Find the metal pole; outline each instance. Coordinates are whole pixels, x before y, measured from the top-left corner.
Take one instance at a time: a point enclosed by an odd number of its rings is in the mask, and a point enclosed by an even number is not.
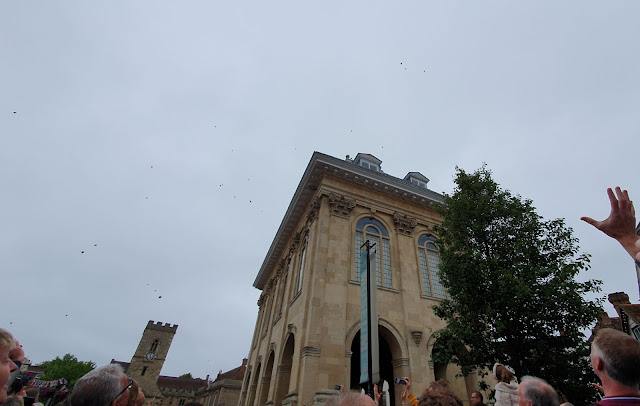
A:
[[[368,392],[375,402],[375,397],[373,389],[372,361],[372,339],[371,335],[372,331],[371,326],[372,321],[371,318],[371,294],[370,290],[371,286],[370,263],[370,245],[369,240],[366,241],[367,259],[366,263],[367,267],[367,319],[368,327],[367,325],[368,337],[368,374],[369,378],[368,387]]]

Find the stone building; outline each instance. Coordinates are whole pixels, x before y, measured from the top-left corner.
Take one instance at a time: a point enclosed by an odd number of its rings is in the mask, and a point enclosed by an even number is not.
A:
[[[208,383],[207,388],[200,391],[196,396],[196,401],[206,406],[236,406],[238,403],[242,382],[246,369],[247,358],[245,358],[241,366],[229,371],[225,372],[220,371],[214,381]]]
[[[112,359],[111,363],[117,363],[121,365],[128,377],[137,381],[141,386],[147,398],[155,398],[154,405],[161,406],[180,406],[197,399],[203,399],[208,401],[204,406],[220,406],[237,405],[242,378],[239,374],[244,372],[245,361],[242,366],[223,374],[219,374],[220,381],[209,382],[209,375],[206,379],[192,378],[184,378],[160,375],[164,363],[178,326],[160,322],[149,321],[143,333],[137,348],[130,362],[117,361]],[[217,398],[207,397],[207,393],[218,394]],[[220,398],[224,403],[218,402],[218,397],[223,394]]]
[[[430,356],[438,344],[434,342],[434,333],[446,326],[431,310],[446,294],[437,274],[439,259],[433,228],[441,220],[433,207],[444,198],[427,187],[429,179],[418,172],[410,172],[402,179],[382,172],[380,159],[368,154],[359,154],[353,159],[340,159],[316,152],[311,158],[254,282],[254,287],[263,291],[258,301],[259,310],[238,406],[323,404],[338,383],[356,389],[359,379],[360,282],[358,273],[360,246],[367,240],[376,244],[379,328],[381,377],[390,384],[390,405],[400,405],[401,386],[392,384],[395,377],[410,376],[414,390],[418,393],[433,380],[445,378],[465,403],[469,402],[470,393],[477,388],[477,377],[458,378],[459,369],[455,366],[433,364]]]

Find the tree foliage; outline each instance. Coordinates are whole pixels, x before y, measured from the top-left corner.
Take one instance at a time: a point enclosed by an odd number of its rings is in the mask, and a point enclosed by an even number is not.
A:
[[[596,394],[588,382],[596,382],[588,360],[589,348],[584,331],[594,324],[602,300],[590,301],[585,299],[585,293],[600,291],[601,280],[579,282],[575,279],[578,273],[589,268],[589,255],[578,253],[578,241],[562,219],[546,221],[539,216],[530,201],[501,188],[492,178],[489,170],[484,166],[470,175],[458,167],[453,194],[445,196],[445,204],[440,208],[444,223],[437,228],[441,253],[440,276],[450,298],[434,307],[436,314],[447,322],[447,327],[438,333],[437,361],[457,363],[465,375],[477,369],[486,370],[498,361],[514,367],[518,376],[531,375],[543,378],[563,393],[575,404],[588,403]]]
[[[180,378],[185,378],[194,379],[191,373],[189,372],[184,374],[183,374],[178,377]]]
[[[52,360],[42,362],[40,365],[45,371],[44,375],[39,379],[47,381],[50,380],[55,380],[64,378],[68,382],[67,386],[70,390],[74,386],[77,380],[95,368],[96,364],[91,361],[79,361],[74,355],[67,353],[62,358],[58,357]]]

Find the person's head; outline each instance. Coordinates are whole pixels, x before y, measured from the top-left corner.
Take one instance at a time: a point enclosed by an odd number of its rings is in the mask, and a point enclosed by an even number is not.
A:
[[[628,335],[620,331],[607,328],[598,331],[591,347],[591,362],[595,373],[603,381],[603,373],[612,380],[624,386],[631,388],[637,388],[640,383],[640,342]]]
[[[326,406],[376,406],[372,398],[364,394],[357,392],[345,392],[329,400],[326,404]]]
[[[3,404],[2,402],[2,406],[23,406],[23,399],[17,396],[11,396],[7,398]]]
[[[483,403],[483,394],[478,391],[474,391],[471,395],[471,405],[474,406],[479,405]]]
[[[457,397],[449,387],[447,381],[443,380],[440,380],[432,383],[424,391],[418,402],[418,406],[462,406],[463,404],[461,400]]]
[[[513,379],[514,381],[514,374],[508,369],[503,365],[498,365],[496,369],[496,376],[499,382],[510,383]]]
[[[137,383],[138,382],[134,380],[129,392],[128,406],[140,406],[144,405],[145,401],[145,397],[141,386]]]
[[[128,379],[124,373],[121,366],[117,364],[109,364],[90,371],[77,381],[69,400],[70,406],[123,406],[127,405],[133,381]]]
[[[544,380],[536,377],[524,376],[518,387],[518,406],[559,406],[560,403],[558,395],[554,388]]]
[[[15,347],[15,341],[12,335],[6,330],[0,328],[0,403],[6,402],[7,396],[7,384],[9,380],[11,372],[17,370],[17,366],[9,357],[9,352]]]
[[[36,400],[33,401],[37,403],[40,392],[38,388],[34,387],[29,387],[31,388],[26,389],[26,396],[32,397]]]

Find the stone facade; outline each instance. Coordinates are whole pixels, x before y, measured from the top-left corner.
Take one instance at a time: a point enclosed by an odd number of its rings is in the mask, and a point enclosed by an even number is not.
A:
[[[436,272],[439,255],[425,246],[434,235],[432,229],[440,220],[432,205],[442,202],[442,196],[426,188],[427,178],[413,171],[403,180],[383,173],[378,158],[362,153],[354,159],[342,160],[315,152],[311,159],[254,283],[262,292],[258,302],[259,311],[238,406],[322,405],[338,383],[352,389],[358,386],[359,362],[360,288],[356,267],[361,243],[367,239],[377,242],[380,274],[377,293],[381,375],[390,385],[390,405],[400,405],[401,386],[392,384],[394,377],[409,376],[417,394],[432,381],[445,378],[464,402],[468,403],[471,392],[477,388],[477,377],[458,378],[459,369],[452,365],[434,365],[431,356],[435,344],[433,336],[445,323],[433,313],[432,307],[445,292],[438,293]]]

